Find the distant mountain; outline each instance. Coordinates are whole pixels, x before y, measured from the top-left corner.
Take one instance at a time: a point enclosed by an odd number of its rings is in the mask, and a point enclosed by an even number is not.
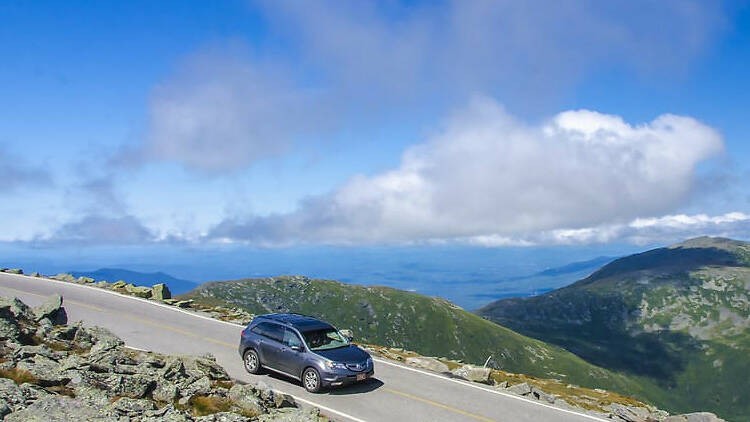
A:
[[[569,383],[591,387],[597,387],[643,397],[646,384],[595,366],[560,348],[527,337],[479,317],[445,300],[387,287],[352,285],[330,280],[311,279],[300,276],[282,276],[278,277],[205,283],[194,290],[179,297],[208,305],[236,306],[256,314],[275,312],[296,312],[321,318],[339,327],[352,329],[357,341],[412,350],[427,356],[441,356],[482,365],[491,356],[490,365],[508,371],[546,378],[562,379]]]
[[[494,302],[476,311],[479,315],[526,335],[564,347],[588,361],[612,370],[650,379],[659,384],[661,392],[653,392],[648,398],[660,407],[683,412],[701,409],[712,411],[729,420],[745,420],[750,413],[750,326],[750,243],[720,238],[701,237],[677,244],[618,259],[606,265],[589,276],[571,285],[536,297],[505,299]]]
[[[110,268],[103,268],[93,271],[72,271],[69,273],[76,277],[84,276],[93,278],[98,281],[105,280],[111,282],[121,280],[139,285],[151,285],[159,283],[166,283],[173,295],[184,293],[189,291],[197,287],[198,283],[191,281],[176,278],[162,272],[148,273],[138,272],[124,269]]]
[[[593,271],[615,259],[614,257],[601,256],[589,260],[570,263],[563,266],[547,269],[537,273],[533,276],[556,276],[580,272],[589,270],[593,272]]]

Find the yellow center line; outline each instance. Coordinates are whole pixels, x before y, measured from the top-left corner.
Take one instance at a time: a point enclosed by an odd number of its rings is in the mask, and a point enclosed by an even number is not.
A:
[[[68,303],[72,304],[97,311],[100,312],[104,312],[105,310],[96,306],[91,305],[77,301],[68,299],[64,299],[64,303]]]
[[[383,390],[388,392],[408,398],[412,400],[418,401],[450,411],[473,419],[485,422],[497,422],[497,421],[483,416],[472,413],[450,406],[404,392],[385,387],[383,387]]]
[[[174,332],[179,334],[195,338],[223,346],[233,349],[237,349],[237,345],[228,343],[223,341],[201,336],[189,331],[184,330],[174,327],[146,319],[141,318],[125,314],[120,314],[126,318],[136,321],[159,328]]]
[[[27,294],[35,296],[44,298],[48,297],[48,296],[41,294],[20,290],[9,287],[4,286],[0,286],[0,289],[8,290],[19,293],[23,294]]]

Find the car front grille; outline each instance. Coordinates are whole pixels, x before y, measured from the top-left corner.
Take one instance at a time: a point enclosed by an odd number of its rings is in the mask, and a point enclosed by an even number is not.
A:
[[[366,362],[362,362],[360,363],[352,363],[346,364],[346,365],[349,370],[357,372],[362,371],[366,369]]]

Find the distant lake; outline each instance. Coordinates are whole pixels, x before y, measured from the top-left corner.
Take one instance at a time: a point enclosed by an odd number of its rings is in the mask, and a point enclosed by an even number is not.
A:
[[[77,269],[120,268],[143,272],[163,272],[177,278],[199,282],[287,274],[298,274],[364,285],[382,285],[445,298],[467,309],[474,309],[498,298],[539,294],[568,284],[587,275],[608,259],[599,257],[616,257],[642,250],[631,245],[611,245],[595,247],[484,248],[459,246],[369,247],[301,247],[278,249],[262,249],[232,246],[216,247],[187,247],[183,245],[163,245],[144,247],[33,249],[0,243],[0,266],[24,268],[27,272],[36,271],[49,274]]]

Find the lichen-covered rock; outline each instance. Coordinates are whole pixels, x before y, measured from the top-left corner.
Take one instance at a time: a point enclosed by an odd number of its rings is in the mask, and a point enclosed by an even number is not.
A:
[[[73,276],[74,275],[64,273],[60,273],[50,278],[52,278],[60,281],[73,282],[77,279]]]
[[[43,304],[38,306],[33,309],[33,312],[36,317],[37,322],[43,319],[47,319],[53,322],[58,322],[62,324],[68,321],[57,321],[57,316],[61,313],[61,309],[63,304],[63,298],[59,294],[55,294]]]
[[[512,386],[508,388],[508,392],[509,391],[516,394],[524,396],[530,394],[532,391],[531,386],[528,384],[524,382],[524,383],[517,384]]]
[[[143,298],[150,298],[152,294],[152,289],[147,287],[140,286],[136,286],[132,284],[126,284],[124,287],[127,293],[131,294],[131,295]]]
[[[491,368],[488,368],[471,365],[464,365],[460,367],[453,370],[452,373],[455,375],[471,381],[476,382],[487,384],[491,384],[492,382],[491,378],[492,372]]]
[[[243,412],[247,412],[253,414],[259,414],[263,413],[263,407],[260,399],[256,394],[256,390],[250,385],[235,384],[229,391],[228,396],[234,403],[237,408]]]
[[[58,422],[81,421],[108,422],[118,422],[118,418],[107,409],[95,406],[80,400],[60,395],[53,395],[38,400],[25,409],[7,415],[4,420],[6,422]]]
[[[159,283],[154,285],[153,284],[151,298],[159,300],[171,299],[171,293],[169,289],[165,283]]]
[[[81,324],[52,326],[49,318],[63,301],[59,297],[32,312],[24,303],[14,299],[0,298],[0,333],[6,333],[7,341],[0,342],[0,369],[16,371],[13,376],[24,381],[19,387],[12,379],[0,378],[0,419],[15,421],[66,421],[70,420],[154,422],[158,421],[191,422],[196,420],[236,422],[249,420],[249,416],[266,416],[266,420],[308,421],[295,413],[282,409],[294,405],[293,399],[283,394],[274,393],[269,387],[234,386],[227,373],[210,353],[199,356],[168,356],[125,348],[121,339],[108,330],[98,327],[85,327]],[[199,399],[215,400],[230,411],[197,418],[193,415],[206,413]],[[35,333],[41,337],[29,337]]]
[[[86,284],[90,284],[95,282],[95,279],[91,278],[92,277],[80,276],[82,277],[78,277],[76,280],[77,283]]]
[[[428,357],[409,357],[404,361],[408,364],[411,365],[436,372],[449,372],[448,366],[436,359]]]

